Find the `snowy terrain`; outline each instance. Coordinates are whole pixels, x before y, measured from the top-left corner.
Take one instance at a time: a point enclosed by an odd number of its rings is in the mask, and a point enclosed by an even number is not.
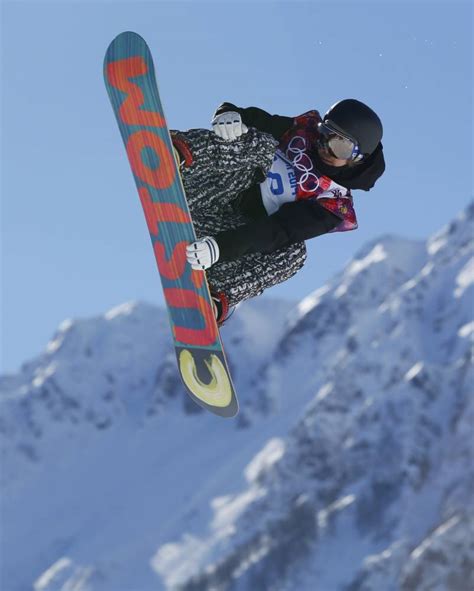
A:
[[[127,303],[98,318],[64,321],[40,357],[25,364],[18,374],[1,377],[1,590],[12,591],[466,591],[474,589],[474,417],[472,357],[474,264],[473,259],[474,204],[426,243],[386,236],[366,246],[335,279],[295,305],[261,297],[242,306],[222,332],[242,409],[236,420],[224,420],[205,412],[188,400],[178,380],[165,311],[143,303]]]

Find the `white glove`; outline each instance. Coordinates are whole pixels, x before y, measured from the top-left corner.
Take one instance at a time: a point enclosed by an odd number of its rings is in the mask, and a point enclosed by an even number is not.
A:
[[[210,237],[205,237],[186,246],[186,254],[187,260],[191,265],[194,270],[204,270],[209,268],[218,261],[220,252],[218,245],[214,238]]]
[[[243,123],[240,115],[238,112],[231,111],[225,112],[215,117],[212,121],[213,129],[216,135],[225,140],[229,141],[233,141],[237,139],[247,132],[248,130],[247,126]]]

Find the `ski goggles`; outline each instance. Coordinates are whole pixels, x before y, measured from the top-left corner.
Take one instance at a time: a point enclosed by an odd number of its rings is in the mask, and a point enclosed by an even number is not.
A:
[[[318,124],[319,137],[319,143],[320,147],[328,152],[334,157],[338,159],[354,161],[359,160],[364,156],[360,152],[359,147],[356,141],[347,135],[329,120],[326,120]]]

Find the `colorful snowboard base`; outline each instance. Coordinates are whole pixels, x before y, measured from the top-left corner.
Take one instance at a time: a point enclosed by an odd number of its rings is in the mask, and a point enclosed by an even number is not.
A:
[[[173,149],[156,82],[152,57],[146,42],[134,32],[123,32],[114,39],[107,50],[104,63],[104,79],[126,150],[144,212],[165,296],[180,374],[188,393],[197,404],[222,417],[234,417],[238,411],[238,404],[215,318],[205,272],[192,270],[186,259],[185,249],[196,237]]]

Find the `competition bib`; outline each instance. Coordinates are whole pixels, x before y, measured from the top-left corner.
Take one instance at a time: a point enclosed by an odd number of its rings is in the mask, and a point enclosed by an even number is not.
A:
[[[297,194],[297,181],[293,165],[280,150],[276,150],[273,163],[265,181],[260,185],[262,195],[263,203],[268,214],[270,215],[279,209],[284,202],[295,201]]]

